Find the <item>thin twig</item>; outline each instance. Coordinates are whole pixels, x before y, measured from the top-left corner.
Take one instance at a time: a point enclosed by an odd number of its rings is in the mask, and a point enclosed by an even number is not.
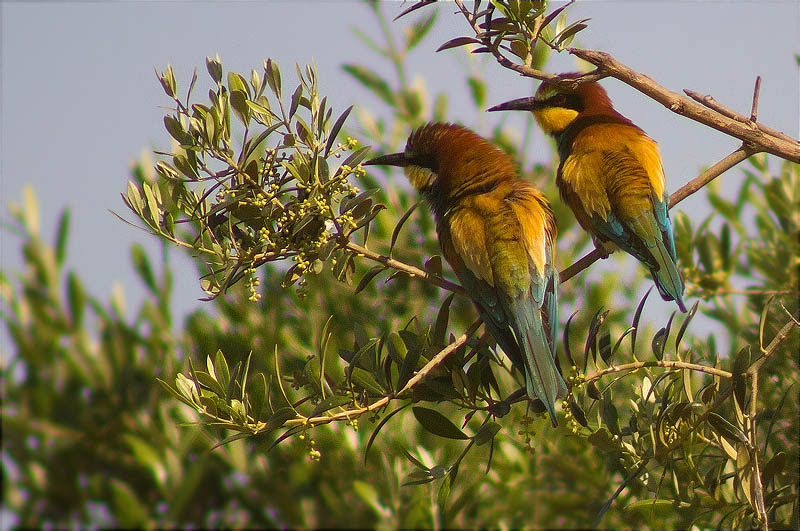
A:
[[[793,315],[792,314],[789,309],[787,309],[785,305],[781,301],[780,305],[785,314],[788,316],[791,321],[795,323],[796,326],[800,327],[800,320]],[[790,291],[785,292],[788,293],[795,293],[797,292]]]
[[[753,125],[761,131],[765,133],[782,139],[788,142],[796,142],[796,140],[790,136],[757,122],[748,117],[734,111],[718,102],[710,95],[704,95],[688,89],[684,89],[684,93],[697,102],[725,116],[745,124]]]
[[[405,272],[413,277],[419,277],[428,282],[450,291],[460,294],[466,294],[466,291],[459,285],[438,276],[433,275],[417,267],[404,263],[385,255],[370,250],[352,242],[348,241],[345,248],[355,252],[359,255],[380,263],[390,268]]]
[[[586,378],[585,382],[590,382],[598,379],[606,375],[616,373],[628,371],[633,371],[647,367],[658,367],[682,369],[702,372],[728,379],[732,377],[731,373],[722,369],[679,361],[663,360],[637,362],[610,367],[597,372]]]
[[[747,418],[749,441],[748,447],[752,470],[752,496],[755,502],[754,508],[762,525],[763,531],[769,531],[769,521],[765,506],[760,469],[758,460],[757,427],[756,421],[757,413],[758,375],[757,368],[752,374],[752,386],[748,419]]]
[[[758,110],[758,106],[760,91],[761,80],[761,76],[757,76],[755,83],[750,119],[751,122],[756,123],[757,121]]]
[[[464,334],[437,354],[421,369],[417,372],[397,394],[399,396],[410,390],[427,377],[430,372],[436,367],[440,365],[448,357],[467,342],[468,338],[472,336],[482,324],[482,320],[478,319],[472,324]]]
[[[604,253],[595,248],[565,269],[559,273],[560,283],[563,283],[570,279],[580,272],[586,269],[596,261],[603,257]]]
[[[692,99],[705,106],[723,115],[746,124],[747,121],[747,117],[730,109],[718,102],[710,94],[702,94],[696,91],[688,89],[684,89],[683,92]]]
[[[749,376],[755,375],[766,360],[774,354],[781,342],[787,338],[792,329],[799,328],[794,320],[794,318],[786,323],[776,335],[767,347],[763,350],[762,355],[753,362],[747,372]]]
[[[711,294],[715,295],[722,294],[737,294],[747,295],[751,294],[766,295],[783,295],[787,294],[796,293],[792,290],[769,290],[747,289],[743,290],[731,289],[721,289],[712,291]]]

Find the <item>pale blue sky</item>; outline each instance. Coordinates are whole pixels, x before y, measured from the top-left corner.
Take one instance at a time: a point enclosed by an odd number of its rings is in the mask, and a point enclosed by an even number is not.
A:
[[[106,209],[127,213],[118,193],[125,190],[130,164],[144,150],[169,147],[161,106],[169,104],[152,70],[172,63],[180,86],[185,88],[195,66],[205,76],[204,57],[219,54],[227,71],[259,70],[266,56],[280,61],[286,82],[293,85],[293,63],[317,62],[322,91],[337,113],[354,102],[381,113],[384,107],[338,69],[343,62],[375,63],[377,71],[391,76],[390,67],[365,50],[350,29],[355,25],[372,36],[379,33],[368,8],[356,2],[139,2],[3,2],[0,8],[2,19],[2,150],[0,154],[1,219],[8,220],[7,202],[20,201],[23,187],[30,183],[39,197],[44,237],[51,242],[58,213],[66,206],[73,208],[68,263],[87,282],[89,290],[107,301],[115,280],[123,284],[129,312],[137,307],[144,291],[132,273],[128,248],[136,241],[155,251],[155,239],[118,221]],[[607,51],[671,89],[692,88],[742,112],[748,114],[755,76],[763,76],[759,117],[765,124],[793,135],[798,135],[798,70],[792,56],[800,51],[800,1],[746,2],[580,2],[570,9],[570,19],[593,18],[576,45]],[[605,84],[618,109],[645,129],[660,145],[671,191],[738,146],[736,140],[678,116],[613,79]],[[502,116],[475,113],[469,102],[459,69],[466,63],[462,49],[435,54],[438,45],[467,31],[463,19],[452,15],[454,5],[444,5],[434,32],[408,57],[410,71],[424,79],[432,94],[445,90],[451,95],[451,116],[485,134]],[[181,314],[204,303],[193,266],[177,251],[171,254],[176,273],[175,309]],[[489,63],[483,69],[489,85],[489,104],[528,94],[533,83]],[[2,269],[7,272],[20,269],[19,239],[5,230],[0,233]],[[703,201],[697,198],[679,205],[695,219],[703,219]],[[574,61],[564,53],[550,62],[551,70],[576,70]],[[531,147],[535,158],[547,162],[553,156],[547,144],[537,140]],[[385,2],[382,7],[393,15],[405,7],[398,2]],[[411,15],[393,24],[397,31],[419,15]],[[721,178],[734,184],[740,178],[736,171]],[[506,118],[508,126],[522,125],[521,117]]]

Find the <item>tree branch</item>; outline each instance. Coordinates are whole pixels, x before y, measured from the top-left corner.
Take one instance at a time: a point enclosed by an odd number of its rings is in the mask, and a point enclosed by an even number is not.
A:
[[[433,275],[417,267],[404,263],[392,258],[370,250],[352,242],[348,241],[345,248],[355,252],[359,255],[380,263],[390,268],[405,272],[413,277],[419,277],[428,282],[442,288],[462,295],[466,294],[464,288],[441,277]]]
[[[750,457],[752,476],[751,482],[752,496],[755,499],[754,508],[762,525],[763,531],[769,531],[769,521],[765,506],[761,474],[758,458],[757,429],[756,419],[757,415],[758,373],[757,368],[752,374],[752,388],[751,392],[749,413],[747,417],[748,428],[747,432],[749,444],[747,445]]]
[[[596,70],[582,76],[568,79],[513,62],[502,54],[497,46],[493,45],[489,37],[481,37],[482,31],[474,15],[466,8],[461,0],[455,0],[456,5],[480,40],[493,55],[499,64],[524,76],[560,84],[567,84],[573,87],[586,82],[595,81],[609,76],[620,80],[665,106],[673,112],[704,124],[757,147],[756,151],[764,151],[794,162],[800,162],[800,141],[757,122],[757,106],[761,77],[757,78],[752,109],[750,119],[718,103],[710,96],[701,96],[697,93],[688,90],[684,91],[699,104],[660,85],[648,76],[639,73],[613,58],[610,54],[600,51],[569,48],[570,53],[594,65]],[[540,38],[537,34],[532,38]]]
[[[288,427],[300,425],[317,426],[340,420],[352,420],[372,411],[375,411],[384,407],[425,380],[432,370],[441,364],[453,353],[466,343],[471,336],[475,333],[483,322],[478,318],[465,333],[439,352],[421,369],[412,377],[400,391],[382,398],[373,403],[361,408],[346,410],[332,415],[312,417],[301,417],[292,419],[285,422],[284,427]]]
[[[762,355],[753,362],[747,372],[749,376],[756,375],[760,368],[776,351],[781,342],[786,339],[793,328],[799,328],[792,316],[791,320],[786,323],[776,335],[767,347],[762,350]]]
[[[754,124],[757,128],[765,133],[785,140],[788,142],[796,142],[796,140],[785,134],[762,124],[756,122],[757,112],[757,105],[760,89],[760,76],[757,80],[758,85],[756,90],[754,90],[754,108],[751,112],[750,118],[734,111],[716,101],[711,95],[703,95],[697,92],[684,88],[684,93],[697,102],[723,115],[745,124]],[[756,111],[754,115],[753,110]]]
[[[794,139],[788,140],[783,135],[779,136],[768,133],[745,117],[744,122],[730,117],[733,111],[728,111],[724,114],[716,109],[711,109],[663,87],[647,76],[639,73],[616,60],[608,53],[590,50],[571,48],[570,53],[594,65],[603,72],[627,84],[665,106],[673,112],[704,124],[719,131],[739,139],[744,142],[757,147],[757,151],[764,151],[793,162],[800,162],[800,142]]]
[[[753,99],[752,105],[751,109],[750,122],[756,123],[757,121],[758,105],[760,93],[761,76],[757,76],[755,83]]]
[[[558,76],[534,69],[526,65],[518,64],[506,58],[488,37],[479,37],[482,31],[474,15],[464,5],[462,0],[454,0],[457,7],[479,39],[493,55],[499,64],[524,76],[556,83],[567,83],[574,86],[585,82],[594,81],[610,76],[620,80],[677,113],[742,140],[743,145],[674,193],[671,198],[670,208],[698,190],[725,171],[753,154],[764,151],[794,162],[800,162],[800,141],[757,122],[757,110],[761,76],[756,81],[751,114],[748,118],[718,103],[710,96],[702,96],[690,90],[685,91],[688,95],[702,104],[696,103],[659,85],[651,78],[635,71],[603,52],[573,48],[567,49],[570,53],[596,66],[596,70],[583,76],[566,80]],[[602,251],[595,249],[559,273],[561,283],[565,282],[606,255]]]
[[[692,370],[722,377],[728,379],[733,376],[730,372],[712,367],[679,361],[663,360],[637,362],[615,366],[599,371],[586,378],[585,382],[590,382],[598,379],[606,375],[626,371],[632,371],[647,367],[660,367]]]
[[[673,193],[670,197],[669,208],[671,209],[679,203],[705,186],[711,181],[729,169],[738,164],[757,152],[756,150],[743,145],[719,161],[702,173],[697,177],[684,185]]]

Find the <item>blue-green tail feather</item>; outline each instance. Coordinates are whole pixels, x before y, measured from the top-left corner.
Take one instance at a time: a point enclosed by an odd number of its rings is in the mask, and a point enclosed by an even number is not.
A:
[[[609,212],[605,220],[596,215],[591,219],[594,229],[601,238],[609,240],[647,266],[650,270],[661,297],[666,300],[675,300],[682,312],[687,312],[683,298],[684,286],[676,265],[676,253],[673,233],[667,210],[668,197],[666,195],[661,201],[653,197],[654,211],[645,213],[635,219],[620,220],[613,212]]]
[[[511,303],[512,325],[523,355],[523,360],[525,365],[526,385],[529,397],[540,399],[547,409],[553,426],[557,426],[555,407],[556,399],[567,395],[566,385],[556,366],[555,361],[554,343],[548,340],[540,311],[532,298],[521,298]]]
[[[658,269],[651,269],[654,281],[662,297],[667,300],[675,300],[681,311],[685,313],[687,311],[683,299],[684,286],[676,265],[672,259],[667,248],[661,240],[657,240],[652,252],[653,256],[658,264]]]
[[[656,240],[656,246],[651,251],[658,265],[658,269],[651,269],[655,283],[662,297],[668,300],[675,300],[682,312],[687,312],[683,299],[684,285],[677,268],[676,252],[673,233],[668,213],[668,196],[666,192],[660,202],[654,197],[654,208],[655,218],[661,238]]]

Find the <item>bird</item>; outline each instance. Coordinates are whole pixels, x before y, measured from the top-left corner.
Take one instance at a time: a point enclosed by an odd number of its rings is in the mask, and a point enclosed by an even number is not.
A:
[[[531,111],[542,130],[555,138],[560,159],[556,180],[561,199],[570,207],[580,225],[593,236],[596,245],[606,256],[619,247],[648,267],[661,296],[666,301],[674,300],[682,312],[687,312],[683,298],[684,284],[676,264],[676,253],[673,232],[668,212],[669,199],[663,167],[657,144],[629,119],[616,111],[604,88],[598,82],[586,82],[572,88],[545,81],[539,86],[534,96],[512,100],[492,107],[487,111],[522,110]],[[559,76],[564,79],[578,77],[577,72]]]
[[[519,178],[510,156],[468,128],[450,123],[432,122],[415,129],[409,136],[404,151],[370,159],[364,165],[385,165],[403,167],[406,175],[433,213],[442,254],[473,301],[487,329],[514,364],[525,375],[526,391],[529,399],[539,398],[547,410],[553,427],[557,426],[555,407],[557,398],[566,396],[568,390],[556,364],[558,273],[554,263],[554,251],[557,228],[550,204],[543,194],[530,183]]]

